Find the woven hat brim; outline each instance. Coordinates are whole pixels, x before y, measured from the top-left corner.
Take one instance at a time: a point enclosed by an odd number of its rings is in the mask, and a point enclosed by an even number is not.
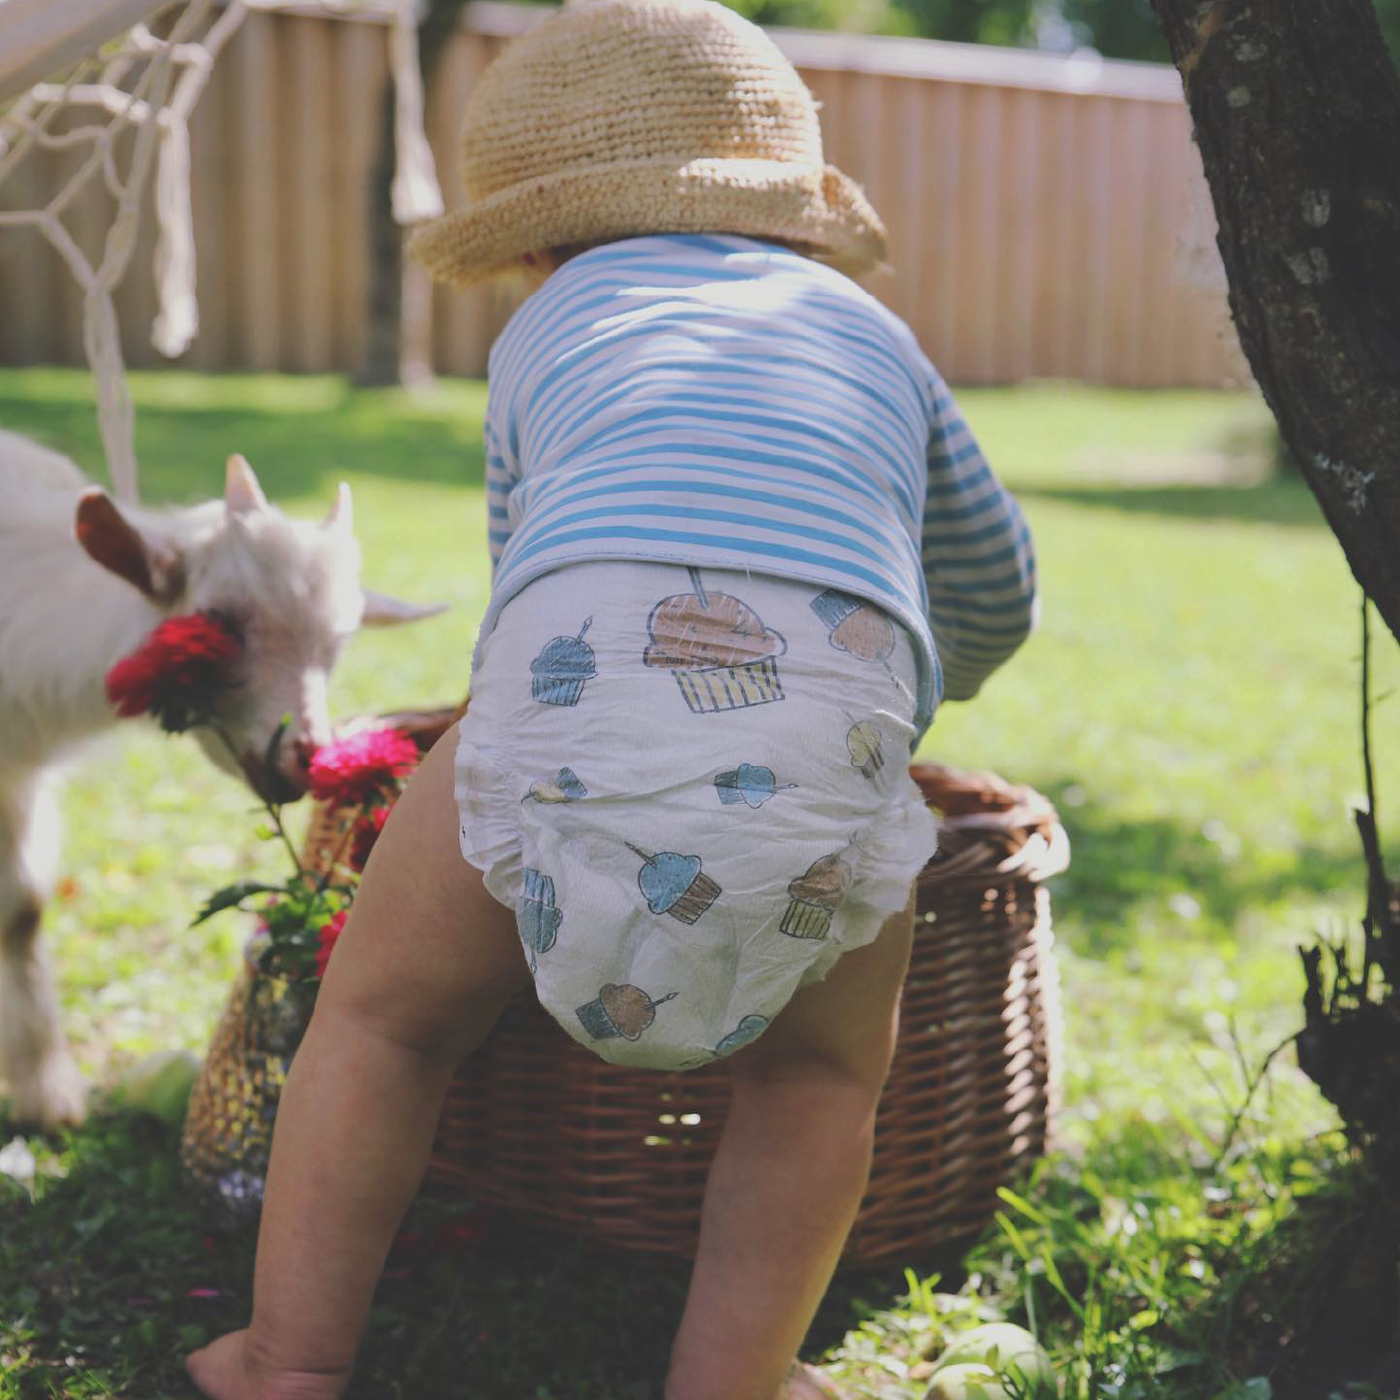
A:
[[[661,159],[560,172],[515,184],[468,207],[423,225],[412,237],[410,251],[438,280],[462,288],[517,266],[525,254],[560,245],[654,233],[731,233],[795,243],[852,276],[872,270],[885,256],[885,228],[858,186],[832,165],[819,170],[791,162],[755,159],[711,158],[683,162]]]

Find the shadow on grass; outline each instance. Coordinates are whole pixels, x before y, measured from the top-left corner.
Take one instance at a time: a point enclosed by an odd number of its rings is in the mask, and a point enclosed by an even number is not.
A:
[[[181,1360],[189,1350],[248,1322],[254,1245],[252,1231],[217,1232],[183,1187],[174,1132],[141,1115],[98,1116],[59,1143],[33,1144],[40,1163],[34,1199],[0,1173],[0,1352],[13,1361],[6,1396],[194,1400]],[[687,1262],[600,1248],[576,1237],[533,1230],[514,1218],[477,1213],[460,1197],[420,1196],[405,1224],[419,1242],[393,1257],[378,1290],[348,1400],[447,1400],[464,1395],[515,1400],[658,1400],[689,1274]],[[905,1287],[902,1269],[839,1276],[811,1332],[808,1354],[832,1345],[861,1318],[894,1304]],[[14,1132],[0,1117],[0,1142]]]
[[[1250,911],[1288,903],[1312,904],[1338,890],[1354,895],[1358,910],[1364,900],[1365,872],[1358,852],[1308,846],[1270,854],[1246,846],[1232,853],[1228,838],[1213,841],[1198,827],[1164,818],[1124,821],[1106,807],[1069,805],[1064,796],[1078,786],[1066,780],[1037,786],[1055,804],[1072,843],[1070,869],[1050,886],[1064,909],[1071,909],[1084,944],[1075,951],[1095,958],[1125,951],[1142,935],[1139,907],[1152,904],[1170,911],[1173,897],[1187,896],[1211,922],[1227,930]],[[1310,931],[1300,925],[1295,931],[1303,937]],[[1339,840],[1345,841],[1346,831],[1339,828]]]
[[[40,1163],[34,1199],[0,1173],[0,1353],[15,1359],[13,1395],[27,1400],[52,1397],[192,1400],[196,1393],[182,1371],[185,1352],[248,1322],[254,1244],[252,1231],[216,1232],[182,1184],[174,1132],[141,1115],[98,1116],[57,1144],[34,1144]],[[418,1198],[405,1224],[419,1243],[393,1256],[376,1298],[348,1400],[439,1400],[468,1395],[511,1400],[658,1400],[688,1278],[689,1263],[601,1248],[572,1236],[533,1230],[514,1218],[477,1213],[461,1198],[436,1194]],[[895,1304],[906,1287],[902,1268],[838,1275],[804,1348],[809,1355],[833,1345],[863,1318]],[[945,1280],[958,1269],[952,1255],[943,1261]],[[13,1132],[0,1115],[0,1141]]]
[[[1057,486],[1033,485],[1019,488],[1016,495],[1023,500],[1043,499],[1067,505],[1209,520],[1245,521],[1301,528],[1328,528],[1315,498],[1301,480],[1273,479],[1255,486],[1165,485],[1140,486],[1065,483]]]
[[[257,384],[238,395],[239,380],[228,380],[233,396],[225,403],[158,401],[137,404],[137,441],[143,500],[183,501],[219,491],[225,458],[233,451],[248,457],[271,495],[282,498],[304,496],[331,499],[338,479],[349,474],[460,486],[479,486],[485,477],[480,415],[448,406],[419,406],[400,391],[356,390],[346,382],[320,380],[305,385],[300,401],[294,391],[263,405],[257,401]],[[0,426],[30,435],[71,456],[98,480],[106,476],[93,407],[80,377],[59,381],[65,391],[30,400],[14,382],[0,389]]]

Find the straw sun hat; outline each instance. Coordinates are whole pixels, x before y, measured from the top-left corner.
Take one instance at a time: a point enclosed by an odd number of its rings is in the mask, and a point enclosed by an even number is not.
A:
[[[884,256],[884,227],[857,185],[824,161],[815,103],[789,62],[759,28],[712,0],[573,0],[505,48],[480,79],[463,116],[461,173],[469,205],[423,226],[413,237],[412,252],[439,279],[462,287],[518,265],[523,255],[562,245],[660,232],[726,232],[788,241],[852,274],[868,271]]]

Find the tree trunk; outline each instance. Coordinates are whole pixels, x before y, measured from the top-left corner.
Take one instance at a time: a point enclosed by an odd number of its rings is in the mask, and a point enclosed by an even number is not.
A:
[[[391,196],[395,159],[395,102],[392,80],[387,81],[381,98],[379,139],[367,191],[368,247],[369,263],[366,306],[367,328],[365,356],[356,382],[368,385],[390,385],[405,382],[403,232],[393,218]],[[437,67],[458,24],[466,0],[431,0],[418,29],[419,57],[426,95]],[[421,316],[424,310],[415,304],[414,312]],[[414,289],[421,299],[425,289]]]
[[[1384,46],[1371,0],[1153,0],[1184,85],[1218,219],[1233,316],[1249,363],[1280,426],[1284,440],[1337,536],[1354,574],[1391,630],[1400,640],[1400,77]]]
[[[364,359],[356,380],[363,385],[395,385],[402,382],[401,355],[402,321],[402,233],[392,214],[391,190],[395,160],[395,110],[392,78],[386,80],[380,99],[379,137],[367,189],[366,217],[368,222],[367,254],[369,262],[365,313],[367,326]]]

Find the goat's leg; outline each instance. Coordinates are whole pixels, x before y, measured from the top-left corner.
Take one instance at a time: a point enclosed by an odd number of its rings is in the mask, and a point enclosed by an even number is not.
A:
[[[39,935],[44,895],[51,881],[57,846],[57,813],[43,779],[30,778],[21,785],[8,785],[0,793],[0,1068],[9,1082],[11,1115],[15,1120],[48,1128],[81,1121],[86,1107],[83,1085],[60,1028],[58,1005],[50,959]]]

